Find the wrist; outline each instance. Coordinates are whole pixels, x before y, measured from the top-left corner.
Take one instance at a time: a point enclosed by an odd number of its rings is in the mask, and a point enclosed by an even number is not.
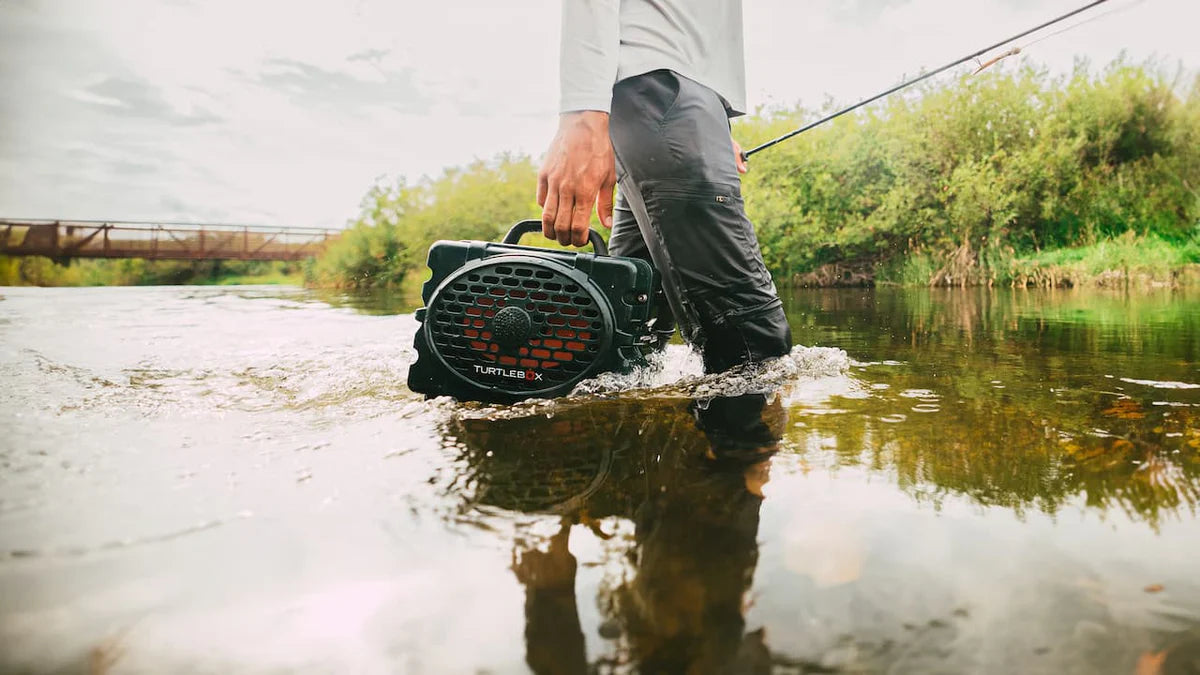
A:
[[[595,129],[607,129],[609,118],[609,112],[593,110],[579,110],[560,113],[559,120],[559,128],[562,129],[573,127],[585,127]]]

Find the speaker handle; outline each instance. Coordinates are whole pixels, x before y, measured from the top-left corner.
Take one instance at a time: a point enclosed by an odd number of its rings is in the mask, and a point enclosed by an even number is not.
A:
[[[523,235],[532,232],[541,232],[542,224],[541,220],[524,220],[514,224],[502,240],[503,244],[517,245]],[[596,255],[608,256],[607,246],[599,232],[589,228],[589,242],[592,246]]]

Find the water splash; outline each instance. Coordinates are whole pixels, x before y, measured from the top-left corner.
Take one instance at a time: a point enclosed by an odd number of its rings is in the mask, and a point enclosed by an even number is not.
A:
[[[572,396],[595,396],[616,393],[636,393],[704,398],[770,391],[788,382],[805,377],[831,377],[843,374],[850,368],[850,360],[843,350],[834,348],[795,346],[787,356],[762,363],[733,369],[719,374],[704,375],[699,356],[683,346],[672,346],[652,360],[649,366],[628,374],[606,373],[581,383],[572,391]]]
[[[624,374],[613,372],[602,373],[578,384],[570,396],[592,396],[639,390],[651,390],[674,385],[687,380],[703,377],[703,365],[699,354],[688,347],[681,345],[669,345],[662,351],[651,354],[648,359],[648,365]]]
[[[842,349],[797,346],[786,356],[762,363],[736,368],[719,374],[704,374],[700,356],[683,345],[670,345],[662,352],[651,356],[649,365],[624,374],[609,372],[579,383],[569,396],[556,399],[532,399],[511,405],[468,403],[453,404],[451,399],[433,399],[430,403],[461,419],[503,419],[541,414],[552,415],[565,408],[583,405],[598,399],[636,399],[699,398],[732,397],[750,393],[766,393],[803,378],[839,377],[850,369],[850,359]]]

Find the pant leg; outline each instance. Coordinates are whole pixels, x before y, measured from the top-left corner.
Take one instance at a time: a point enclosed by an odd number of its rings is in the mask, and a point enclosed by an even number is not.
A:
[[[780,356],[791,350],[791,333],[773,284],[763,262],[754,230],[745,214],[724,105],[715,92],[670,71],[660,70],[623,80],[614,87],[610,131],[616,155],[620,190],[635,218],[649,257],[660,273],[663,289],[684,338],[701,350],[707,372],[719,372],[739,364]]]

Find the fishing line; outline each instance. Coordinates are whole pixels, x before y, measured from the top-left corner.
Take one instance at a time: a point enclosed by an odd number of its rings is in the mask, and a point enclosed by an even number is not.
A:
[[[975,59],[979,66],[972,74],[977,75],[984,70],[1009,57],[1020,54],[1031,47],[1045,40],[1065,33],[1092,22],[1132,8],[1145,2],[1145,0],[1134,0],[1124,6],[1120,6],[1039,37],[1023,46],[1016,46],[982,63]]]
[[[1135,0],[1125,5],[1116,7],[1050,33],[1040,37],[1026,44],[1022,49],[1026,49],[1049,38],[1056,36],[1075,29],[1087,24],[1118,13],[1126,11],[1138,5],[1142,4],[1147,0]]]
[[[1090,3],[963,57],[925,74],[903,82],[891,88],[831,114],[751,149],[743,152],[743,159],[747,159],[754,154],[778,144],[808,130],[832,120],[910,86],[916,84],[985,54],[1010,43],[1071,18],[1109,1],[1110,0],[1095,0]],[[1068,30],[1086,22],[1081,22],[1062,31]],[[1019,48],[1009,53],[1019,53]]]

